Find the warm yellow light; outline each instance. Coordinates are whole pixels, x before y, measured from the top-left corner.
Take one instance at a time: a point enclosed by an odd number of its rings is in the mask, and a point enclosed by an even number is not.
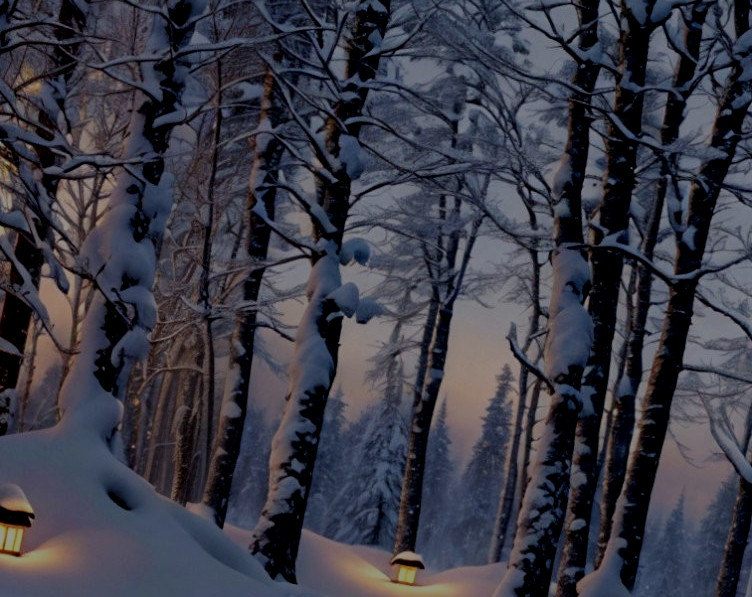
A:
[[[397,573],[395,579],[396,582],[404,584],[413,585],[415,582],[417,574],[417,568],[399,564],[397,567]]]
[[[9,525],[4,525],[0,524],[0,553],[4,553],[14,555],[20,555],[22,542],[24,533],[24,527]]]

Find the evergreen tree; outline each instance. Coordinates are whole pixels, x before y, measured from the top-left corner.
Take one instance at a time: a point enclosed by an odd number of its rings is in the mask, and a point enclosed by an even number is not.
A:
[[[486,563],[494,524],[495,515],[501,490],[512,411],[509,396],[512,379],[511,369],[506,365],[498,379],[498,385],[496,393],[489,403],[484,417],[481,435],[473,447],[471,458],[462,477],[457,502],[460,508],[452,533],[453,544],[457,554],[461,554],[463,564],[479,564]]]
[[[645,569],[641,570],[639,587],[635,594],[646,596],[677,597],[684,597],[688,594],[682,581],[686,572],[688,559],[690,555],[685,509],[685,498],[683,492],[676,505],[670,514],[655,545],[652,557],[645,559]],[[692,589],[691,594],[699,594]]]
[[[228,510],[228,518],[231,522],[244,526],[252,526],[259,517],[267,493],[268,473],[268,465],[270,453],[271,439],[277,423],[269,425],[265,422],[263,411],[258,408],[253,408],[249,406],[248,415],[244,430],[240,456],[236,465],[235,478],[230,496]]]
[[[427,446],[426,471],[424,479],[422,523],[419,530],[418,540],[419,552],[430,561],[435,568],[443,568],[451,565],[455,549],[445,549],[450,546],[443,538],[447,520],[452,520],[448,508],[452,505],[448,497],[454,490],[456,467],[451,455],[451,440],[447,423],[447,402],[445,398],[433,425]]]
[[[736,492],[736,478],[734,474],[723,482],[699,524],[698,537],[691,555],[688,579],[695,595],[712,595],[715,589],[715,585],[724,551],[726,537],[731,520]]]
[[[338,389],[330,396],[325,413],[324,421],[317,458],[317,464],[314,474],[305,520],[306,527],[318,533],[323,533],[328,523],[330,507],[337,495],[341,480],[346,471],[344,455],[348,452],[347,445],[343,442],[345,423],[344,411],[346,406],[342,390]]]
[[[327,535],[336,540],[348,543],[390,547],[395,536],[407,442],[407,424],[401,409],[402,396],[400,383],[388,383],[386,396],[374,416],[370,417],[361,438],[361,446],[355,450],[357,466],[351,468],[347,479],[332,509],[339,514],[332,519],[327,529]],[[403,379],[400,371],[397,379]]]

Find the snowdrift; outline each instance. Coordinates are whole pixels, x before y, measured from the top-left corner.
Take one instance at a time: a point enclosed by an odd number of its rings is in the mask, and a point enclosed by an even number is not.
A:
[[[230,527],[223,534],[214,525],[156,493],[150,485],[113,457],[103,441],[66,421],[52,429],[0,438],[0,484],[12,483],[22,487],[37,516],[26,535],[21,558],[0,555],[0,595],[7,597],[293,597],[445,597],[490,596],[503,573],[503,565],[461,568],[436,574],[422,572],[416,588],[390,583],[389,552],[365,547],[343,545],[305,531],[298,560],[299,587],[271,581],[257,562],[246,551],[251,531]]]

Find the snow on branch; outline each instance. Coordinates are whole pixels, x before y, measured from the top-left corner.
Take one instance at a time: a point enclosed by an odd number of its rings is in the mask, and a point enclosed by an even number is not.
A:
[[[555,389],[553,384],[541,369],[534,363],[530,360],[518,344],[516,324],[511,323],[509,331],[506,337],[513,355],[526,369],[546,385],[550,393],[553,393]]]
[[[713,408],[708,397],[702,395],[702,401],[708,414],[711,434],[719,446],[731,463],[739,475],[748,483],[752,483],[752,464],[748,461],[734,436],[727,412],[724,408]]]

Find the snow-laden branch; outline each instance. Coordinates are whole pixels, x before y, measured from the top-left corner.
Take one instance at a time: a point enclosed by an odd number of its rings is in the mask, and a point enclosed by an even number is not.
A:
[[[745,456],[734,435],[726,410],[723,408],[713,408],[708,397],[703,395],[702,401],[708,414],[711,434],[719,446],[731,463],[739,475],[748,483],[752,483],[752,466]]]
[[[538,366],[531,360],[527,356],[518,343],[516,325],[511,322],[509,331],[506,337],[513,355],[520,363],[526,369],[546,385],[550,393],[554,392],[555,388],[552,382]]]

